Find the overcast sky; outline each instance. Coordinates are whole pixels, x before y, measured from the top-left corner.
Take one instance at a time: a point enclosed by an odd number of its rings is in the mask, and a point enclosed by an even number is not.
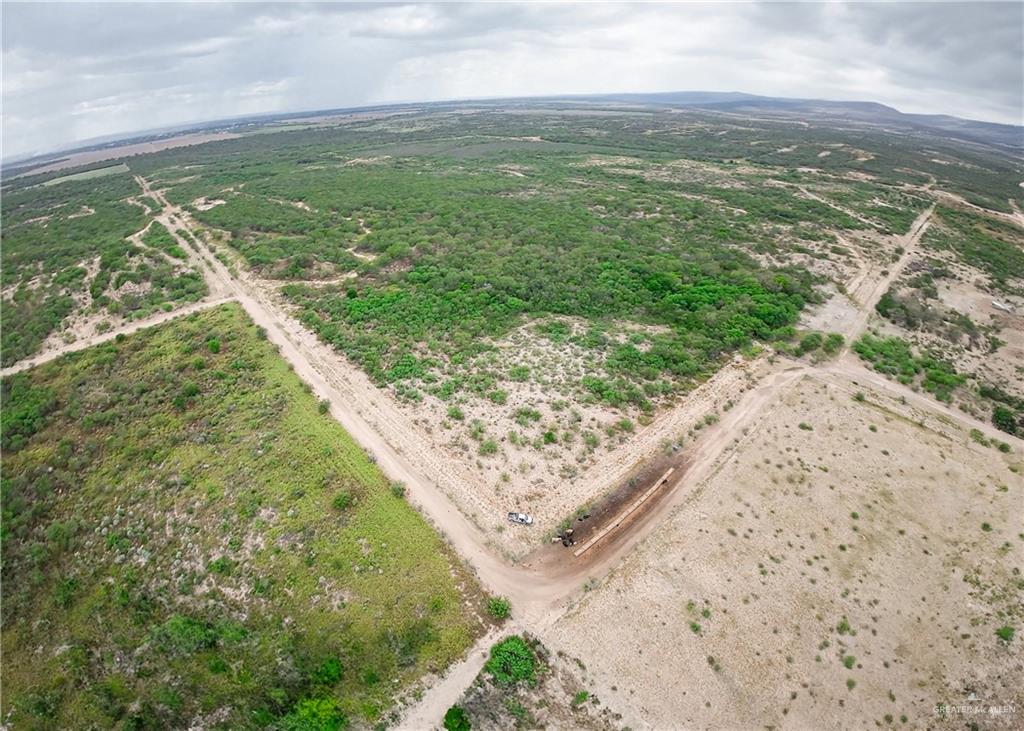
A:
[[[880,101],[908,112],[941,113],[992,121],[1022,124],[1024,5],[1020,3],[725,4],[589,5],[555,4],[339,4],[3,3],[3,157],[41,151],[99,136],[250,113],[305,110],[389,102],[495,96],[691,90],[740,91],[768,95]]]

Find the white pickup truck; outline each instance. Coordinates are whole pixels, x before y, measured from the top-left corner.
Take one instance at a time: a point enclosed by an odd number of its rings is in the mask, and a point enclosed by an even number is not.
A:
[[[508,520],[511,522],[526,525],[530,525],[534,522],[532,516],[519,512],[508,512]]]

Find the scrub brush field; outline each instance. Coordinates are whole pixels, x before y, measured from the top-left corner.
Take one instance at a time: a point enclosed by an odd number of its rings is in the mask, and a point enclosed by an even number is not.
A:
[[[401,485],[389,483],[367,455],[321,407],[236,304],[222,306],[80,352],[3,380],[3,574],[4,718],[16,728],[304,727],[304,719],[373,723],[424,673],[440,671],[462,654],[484,628],[482,594],[444,542],[405,501]]]

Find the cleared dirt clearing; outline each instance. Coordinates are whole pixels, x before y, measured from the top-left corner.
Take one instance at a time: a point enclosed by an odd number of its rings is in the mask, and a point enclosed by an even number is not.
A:
[[[922,412],[835,375],[828,383],[808,375],[789,385],[736,449],[648,541],[549,631],[552,643],[572,647],[593,672],[620,690],[607,699],[614,705],[628,704],[653,727],[776,728],[861,728],[907,716],[910,728],[963,726],[935,714],[936,704],[962,704],[971,691],[991,706],[1024,704],[1018,682],[1022,654],[1019,638],[1007,644],[994,634],[997,628],[1024,624],[1019,566],[1023,558],[1020,505],[1024,489],[1020,453],[1006,455],[973,442],[966,431],[937,413]],[[1019,716],[985,716],[986,727],[1013,728]]]

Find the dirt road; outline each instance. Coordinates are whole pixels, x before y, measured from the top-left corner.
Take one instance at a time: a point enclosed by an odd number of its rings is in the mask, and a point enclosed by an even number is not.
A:
[[[4,375],[22,370],[58,356],[227,301],[237,301],[258,326],[265,328],[269,339],[319,397],[329,400],[332,414],[375,459],[387,475],[406,484],[411,499],[477,573],[485,588],[511,598],[521,618],[544,625],[553,619],[561,605],[579,591],[585,579],[604,575],[626,551],[650,532],[659,515],[672,508],[691,486],[698,484],[735,439],[787,383],[816,367],[781,363],[759,371],[757,386],[747,391],[723,417],[686,451],[691,465],[671,489],[671,495],[632,526],[626,539],[616,542],[611,550],[600,552],[600,559],[586,563],[585,571],[574,570],[571,564],[557,569],[510,563],[494,550],[487,536],[455,505],[438,476],[467,479],[450,464],[436,465],[437,455],[426,458],[421,451],[400,443],[397,449],[381,432],[393,434],[397,425],[379,422],[389,417],[371,383],[351,383],[351,374],[338,372],[336,354],[291,317],[251,280],[234,278],[220,260],[197,250],[177,232],[195,229],[188,215],[140,177],[141,189],[163,206],[157,217],[189,255],[190,261],[204,274],[212,295],[210,300],[122,327],[4,369]],[[819,368],[863,380],[877,388],[895,392],[914,402],[930,407],[991,434],[993,427],[936,404],[913,391],[869,371],[850,356]],[[903,241],[904,254],[861,304],[861,316],[846,336],[854,338],[864,329],[876,302],[905,265],[926,229],[932,208],[920,214]]]
[[[222,293],[242,306],[252,320],[266,331],[268,340],[278,347],[280,353],[293,367],[297,375],[312,387],[314,393],[331,404],[330,412],[363,448],[372,454],[383,471],[392,479],[405,483],[411,500],[476,572],[483,585],[492,592],[510,597],[517,606],[517,617],[538,621],[573,588],[578,588],[578,580],[552,579],[527,572],[505,560],[490,548],[487,537],[457,508],[452,500],[421,472],[421,463],[415,463],[405,454],[392,446],[354,405],[361,403],[337,374],[331,362],[337,355],[280,309],[265,293],[242,280],[232,277],[225,266],[212,256],[193,256],[213,292]],[[187,251],[192,247],[176,232],[190,227],[181,210],[168,202],[161,191],[153,189],[140,178],[144,191],[164,207],[158,218]],[[374,387],[367,381],[365,392],[372,393]]]
[[[415,433],[401,437],[401,423],[388,423],[388,407],[369,381],[359,382],[337,368],[338,356],[292,317],[250,278],[235,278],[220,261],[178,235],[179,230],[195,231],[189,216],[141,178],[137,179],[145,192],[159,202],[163,210],[156,216],[186,251],[209,285],[211,300],[129,325],[4,369],[3,375],[23,370],[63,354],[226,301],[237,301],[318,397],[328,400],[332,416],[369,452],[389,478],[405,482],[410,500],[470,565],[487,591],[508,597],[515,609],[517,623],[538,633],[551,625],[581,591],[585,580],[605,576],[675,508],[693,496],[693,491],[724,462],[746,431],[789,383],[810,372],[833,373],[869,383],[873,388],[894,393],[923,408],[937,411],[991,435],[995,428],[965,416],[866,369],[847,353],[832,363],[809,365],[780,360],[764,370],[757,382],[686,450],[686,467],[677,481],[623,533],[581,562],[528,560],[517,565],[501,557],[482,530],[453,502],[445,482],[468,478],[423,444],[414,444]],[[479,642],[467,658],[450,669],[445,679],[408,712],[404,727],[421,727],[437,721],[483,664]],[[921,214],[904,238],[902,257],[859,303],[860,315],[845,335],[851,340],[864,331],[877,302],[908,261],[926,229],[933,208]],[[1022,448],[1024,442],[1000,433],[1000,438]]]
[[[920,241],[930,224],[930,219],[935,209],[934,203],[916,218],[909,230],[901,239],[899,245],[904,250],[899,259],[887,269],[879,272],[878,279],[864,281],[864,286],[860,287],[862,291],[854,294],[859,311],[857,316],[847,331],[842,333],[846,339],[846,348],[864,332],[877,304],[916,253]]]
[[[942,201],[942,202],[969,209],[973,211],[1019,227],[1024,228],[1024,214],[1013,200],[1009,201],[1013,213],[1007,213],[982,207],[968,201],[960,195],[941,190],[936,189],[927,191]]]
[[[6,377],[58,358],[66,354],[85,349],[114,339],[120,335],[126,335],[161,324],[173,319],[220,305],[230,300],[227,296],[205,300],[170,311],[161,313],[114,328],[107,332],[57,347],[39,355],[23,360],[0,370],[0,377]]]

